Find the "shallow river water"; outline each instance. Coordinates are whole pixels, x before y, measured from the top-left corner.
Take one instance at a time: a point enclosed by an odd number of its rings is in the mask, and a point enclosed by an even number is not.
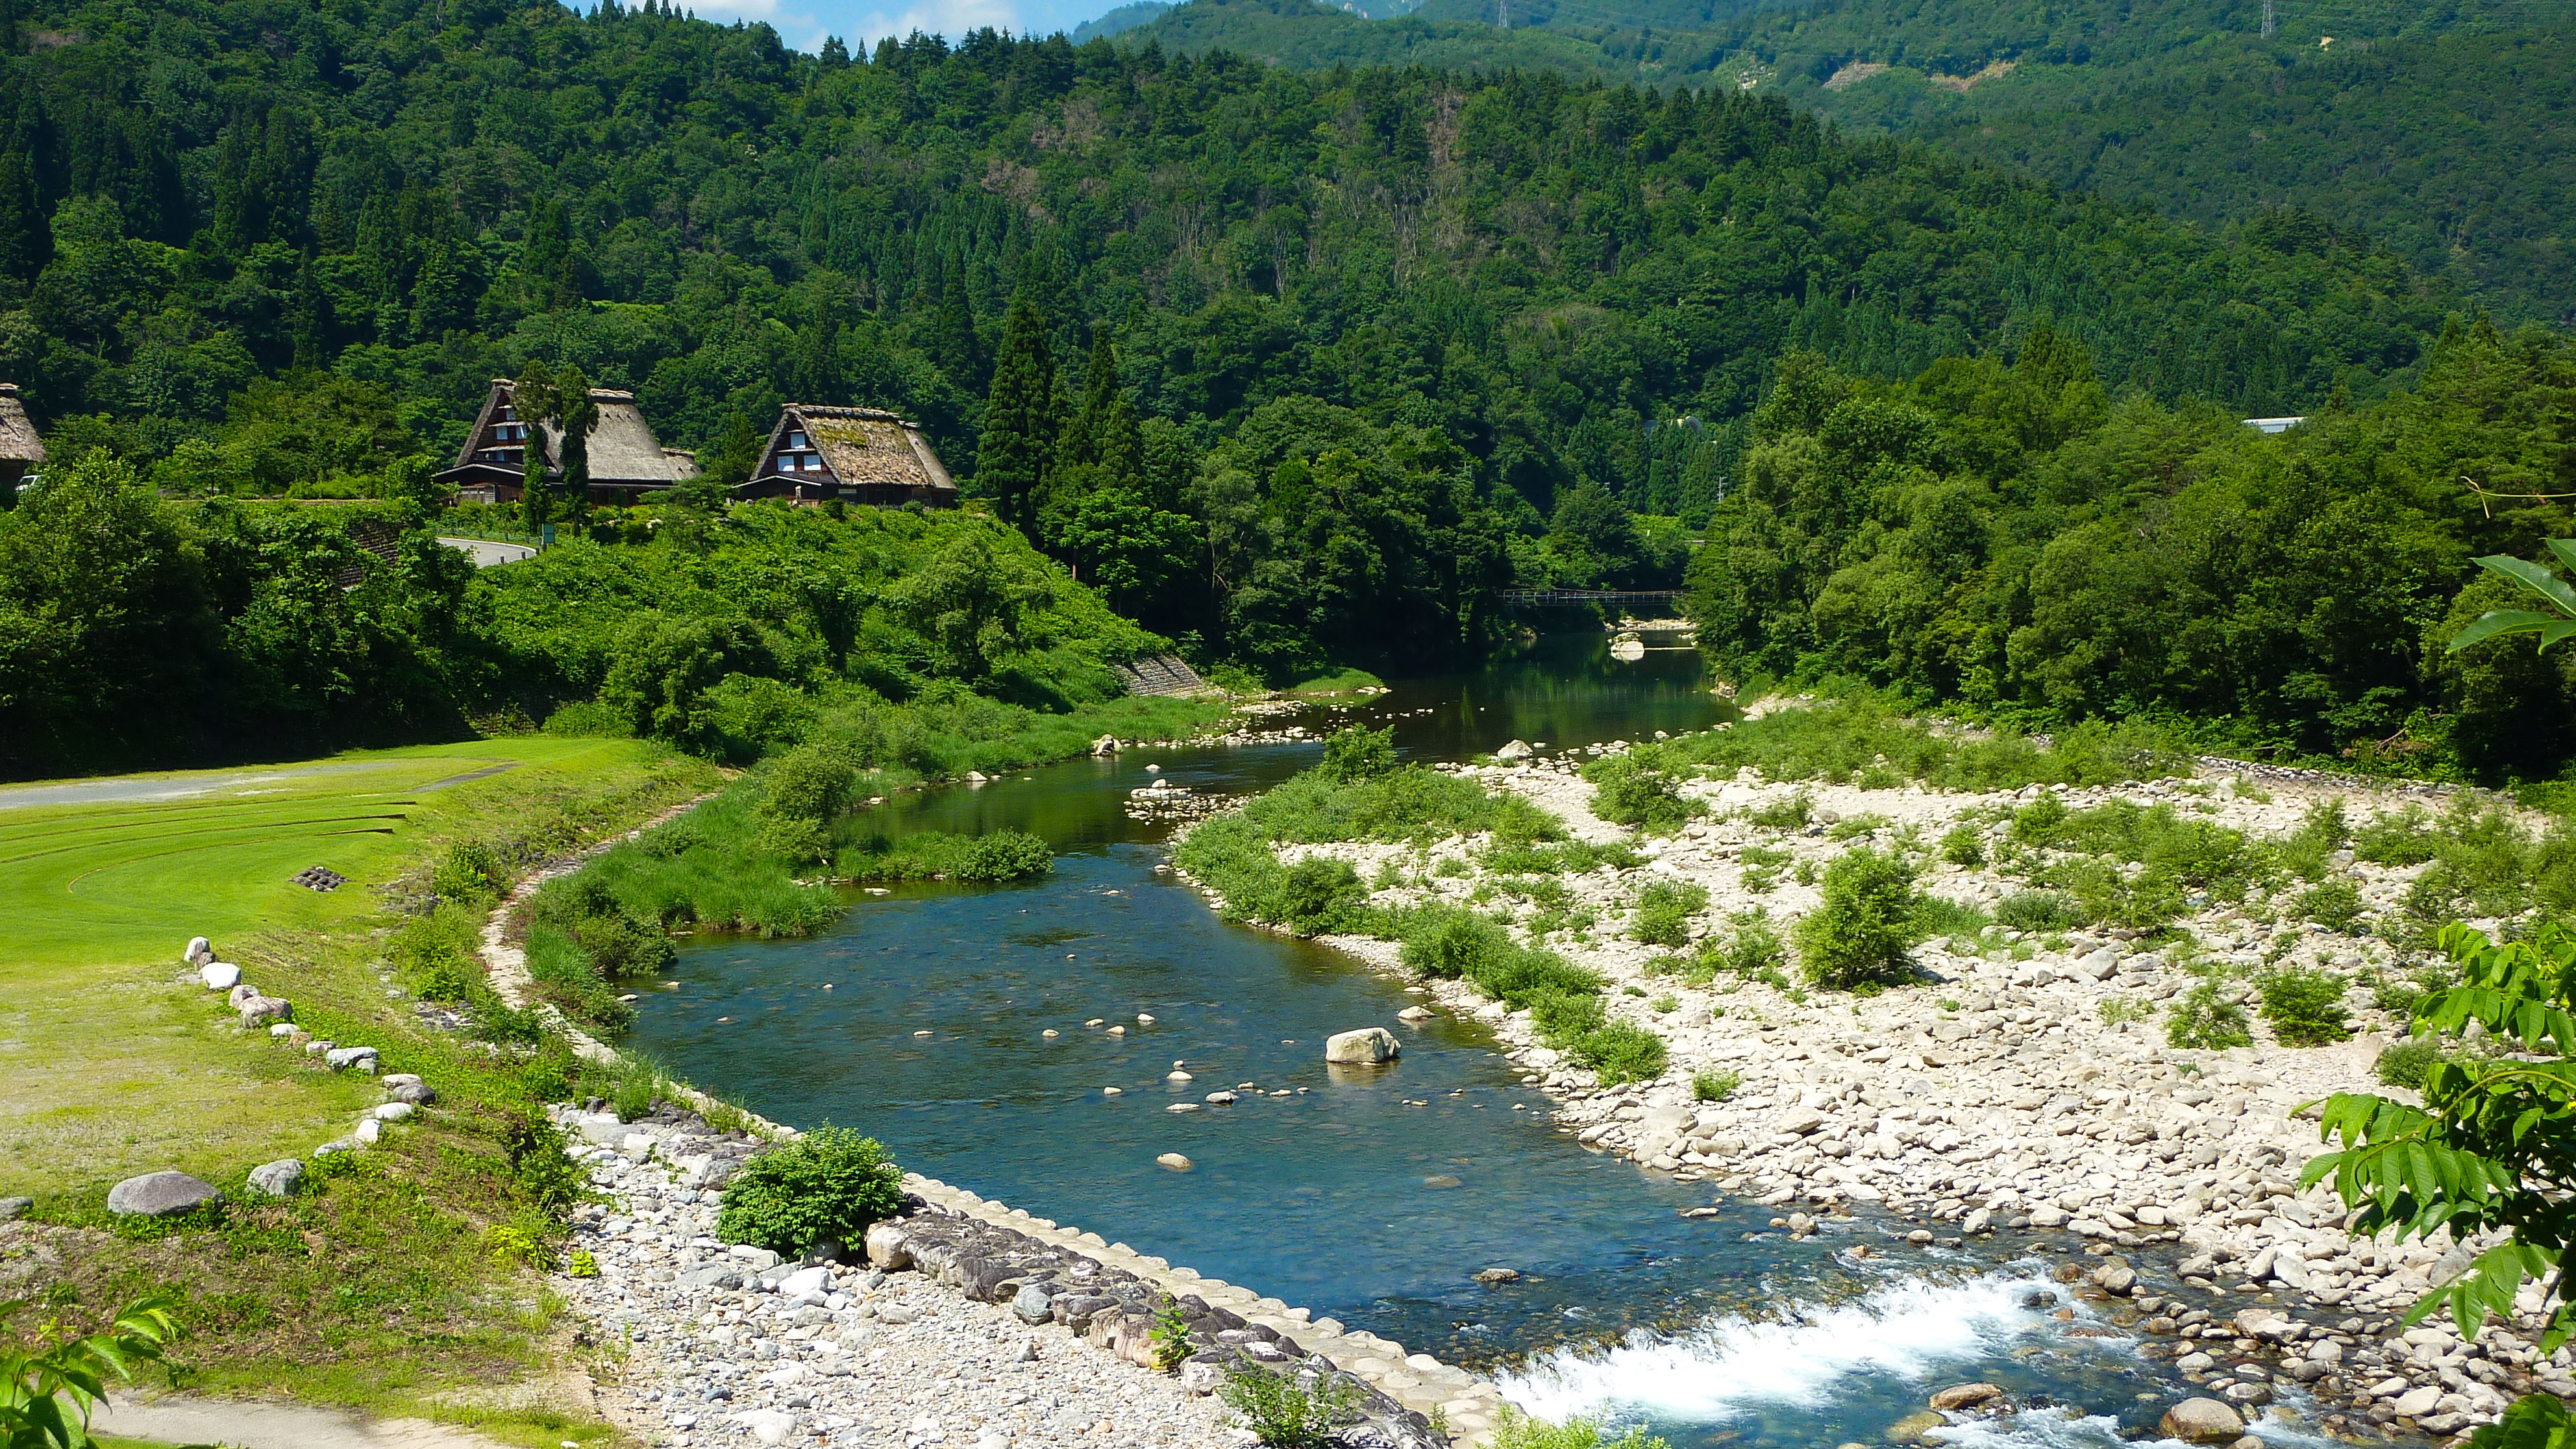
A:
[[[1649,1424],[1679,1449],[1722,1444],[1800,1446],[1876,1440],[1941,1384],[1983,1378],[2070,1412],[2021,1415],[1966,1442],[2103,1444],[2150,1424],[2179,1386],[2121,1336],[2089,1337],[2090,1307],[2071,1325],[2026,1301],[2047,1284],[2042,1260],[1908,1249],[1900,1226],[1857,1217],[1804,1244],[1765,1230],[1772,1210],[1729,1203],[1715,1218],[1683,1218],[1712,1193],[1577,1146],[1477,1027],[1444,1019],[1406,1028],[1402,986],[1312,943],[1221,923],[1197,895],[1158,870],[1169,827],[1127,817],[1128,792],[1157,778],[1229,796],[1260,790],[1313,763],[1316,745],[1146,751],[1031,770],[982,786],[898,797],[875,812],[884,831],[1027,829],[1059,852],[1052,877],[1015,888],[916,886],[864,897],[826,934],[797,942],[720,941],[683,950],[672,990],[647,994],[628,1042],[785,1123],[856,1125],[885,1141],[907,1167],[1494,1374],[1525,1407]],[[1317,711],[1305,722],[1391,721],[1409,758],[1454,759],[1518,738],[1567,745],[1708,726],[1722,714],[1687,650],[1621,663],[1586,637],[1557,640],[1473,675],[1407,682],[1363,706]],[[1325,1035],[1365,1024],[1398,1030],[1406,1049],[1393,1070],[1336,1073],[1319,1060]],[[1168,1104],[1249,1085],[1239,1104],[1174,1115]],[[1888,1255],[1857,1266],[1833,1255],[1858,1235]],[[1520,1270],[1522,1281],[1487,1288],[1472,1275],[1494,1265]],[[1195,1165],[1175,1173],[1154,1160],[1177,1150]]]

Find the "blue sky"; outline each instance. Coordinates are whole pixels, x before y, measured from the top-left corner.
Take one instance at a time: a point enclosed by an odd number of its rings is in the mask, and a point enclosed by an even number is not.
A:
[[[701,18],[719,21],[743,19],[768,21],[793,47],[812,52],[826,35],[840,35],[854,47],[888,34],[900,36],[917,29],[955,36],[985,25],[1021,32],[1067,30],[1114,7],[1121,0],[696,0],[681,0]]]

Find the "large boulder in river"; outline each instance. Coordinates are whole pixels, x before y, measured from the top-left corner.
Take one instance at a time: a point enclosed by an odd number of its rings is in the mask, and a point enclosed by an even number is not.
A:
[[[2237,1410],[2224,1402],[2213,1398],[2195,1397],[2176,1404],[2161,1417],[2159,1428],[2164,1435],[2190,1443],[2231,1443],[2245,1434],[2245,1424]]]
[[[116,1184],[108,1194],[108,1210],[116,1215],[164,1217],[179,1215],[208,1204],[222,1202],[223,1194],[211,1185],[188,1174],[176,1171],[162,1171],[130,1178]]]
[[[1380,1064],[1393,1061],[1400,1056],[1401,1043],[1392,1033],[1381,1027],[1371,1027],[1332,1034],[1325,1046],[1325,1062],[1340,1064]]]

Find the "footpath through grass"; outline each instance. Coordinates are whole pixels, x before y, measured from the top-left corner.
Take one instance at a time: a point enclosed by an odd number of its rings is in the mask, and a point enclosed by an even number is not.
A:
[[[478,1425],[508,1441],[547,1446],[606,1433],[595,1416],[524,1388],[563,1366],[552,1310],[527,1266],[548,1254],[569,1201],[559,1150],[526,1129],[537,1103],[575,1089],[574,1068],[558,1047],[497,1051],[426,1024],[386,976],[386,946],[430,865],[459,843],[477,843],[512,870],[634,824],[719,783],[715,768],[641,742],[529,737],[356,754],[305,764],[0,789],[0,916],[10,923],[0,967],[0,1194],[34,1196],[36,1221],[0,1231],[0,1296],[41,1302],[0,1332],[35,1333],[44,1317],[78,1328],[149,1292],[174,1291],[189,1301],[170,1381],[205,1392],[289,1396]],[[322,1161],[309,1191],[274,1203],[243,1190],[248,1169],[339,1137],[384,1095],[373,1078],[332,1074],[290,1046],[242,1029],[179,960],[188,938],[201,933],[265,992],[294,1000],[296,1020],[317,1035],[379,1047],[384,1072],[418,1072],[440,1093],[437,1108],[368,1152]],[[226,1210],[168,1224],[108,1220],[105,1190],[126,1176],[175,1166],[226,1190]],[[335,892],[313,892],[291,878],[317,864],[349,878]]]

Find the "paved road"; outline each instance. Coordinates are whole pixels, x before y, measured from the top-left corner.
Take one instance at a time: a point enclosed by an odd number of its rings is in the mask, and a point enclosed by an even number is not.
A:
[[[537,550],[531,545],[451,537],[440,537],[439,542],[467,553],[478,567],[487,567],[524,560],[535,556]]]

